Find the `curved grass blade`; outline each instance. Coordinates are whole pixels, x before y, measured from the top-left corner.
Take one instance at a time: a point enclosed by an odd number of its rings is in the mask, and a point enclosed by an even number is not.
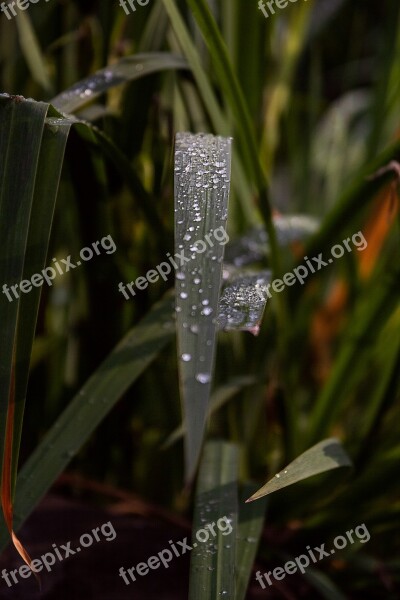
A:
[[[224,442],[209,442],[205,446],[200,468],[195,501],[195,508],[193,528],[189,592],[189,600],[218,600],[222,598],[235,599],[235,571],[237,516],[237,509],[238,449],[235,445]],[[203,543],[195,535],[202,530],[209,531],[206,526],[214,522],[215,536],[210,534],[208,540]]]
[[[176,288],[177,334],[181,396],[186,429],[185,446],[186,479],[190,479],[197,467],[205,431],[215,354],[218,306],[222,275],[222,263],[224,252],[224,244],[227,240],[226,227],[230,181],[231,139],[202,134],[178,133],[176,137],[175,164],[175,247],[179,270],[176,275]]]
[[[351,467],[352,463],[339,441],[335,438],[329,438],[317,444],[306,451],[293,461],[282,471],[250,497],[246,502],[251,502],[276,491],[310,477],[340,467]]]
[[[109,89],[120,84],[137,79],[149,74],[165,70],[176,69],[188,69],[188,65],[186,61],[183,57],[161,52],[159,53],[145,53],[123,58],[118,62],[98,71],[93,75],[80,81],[67,90],[56,96],[51,102],[56,108],[62,112],[69,113],[77,110]]]
[[[11,285],[19,284],[23,278],[29,234],[30,218],[35,192],[35,185],[40,157],[42,140],[48,104],[25,101],[22,97],[0,95],[0,116],[2,124],[0,131],[0,199],[0,238],[2,242],[2,259],[0,263],[0,279],[4,296],[0,301],[0,321],[2,328],[0,339],[0,356],[2,361],[0,375],[0,440],[4,441],[0,451],[2,469],[1,480],[1,501],[5,522],[17,550],[29,566],[30,558],[13,532],[13,476],[18,460],[19,434],[14,438],[14,430],[20,431],[23,410],[18,410],[16,415],[15,380],[17,365],[28,357],[19,356],[20,346],[20,338],[17,333],[20,325],[19,316],[21,301],[19,294],[13,298]],[[27,347],[26,351],[30,354],[31,348]]]
[[[15,504],[15,528],[19,527],[66,466],[87,440],[95,429],[130,386],[150,364],[173,337],[174,333],[173,312],[173,304],[170,294],[152,309],[142,321],[129,332],[104,361],[70,403],[51,428],[23,467],[18,477]],[[0,529],[2,546],[4,541],[4,531]]]
[[[263,315],[268,297],[268,286],[272,277],[271,271],[261,271],[258,273],[230,273],[227,280],[223,284],[219,305],[217,322],[220,328],[226,331],[233,330],[248,331],[254,335],[258,335]]]

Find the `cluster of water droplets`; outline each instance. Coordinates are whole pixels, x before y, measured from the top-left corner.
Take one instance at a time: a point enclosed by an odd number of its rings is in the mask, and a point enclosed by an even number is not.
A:
[[[180,335],[181,361],[186,364],[192,361],[195,368],[193,374],[195,380],[201,384],[208,384],[211,380],[212,355],[204,349],[214,346],[219,289],[217,283],[220,279],[224,248],[213,235],[215,229],[226,224],[230,174],[231,139],[204,134],[178,133],[176,137],[175,162],[175,191],[176,253],[191,260],[180,265],[176,273],[176,309]]]
[[[256,274],[249,273],[245,275],[237,274],[230,272],[225,282],[224,287],[220,300],[218,322],[221,328],[226,329],[240,329],[247,330],[257,333],[258,327],[261,320],[267,299],[267,287],[271,280],[271,271],[263,271]]]

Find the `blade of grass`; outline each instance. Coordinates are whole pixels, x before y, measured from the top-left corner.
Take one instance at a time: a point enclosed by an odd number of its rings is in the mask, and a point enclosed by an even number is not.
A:
[[[19,447],[19,435],[14,439],[14,429],[20,432],[23,411],[15,409],[15,376],[20,359],[23,363],[28,357],[19,355],[17,351],[22,349],[18,342],[17,331],[19,326],[20,296],[13,298],[9,286],[19,284],[23,278],[31,211],[34,200],[35,186],[41,149],[41,145],[48,105],[24,100],[19,97],[0,95],[0,118],[3,125],[0,131],[0,155],[5,158],[0,163],[0,238],[2,242],[2,260],[0,264],[0,278],[5,296],[0,303],[0,321],[2,328],[0,339],[1,370],[0,375],[0,439],[2,443],[0,451],[2,469],[1,480],[1,500],[4,518],[15,547],[26,562],[30,565],[30,558],[14,534],[13,517],[13,476],[18,458],[14,452]],[[31,348],[26,349],[29,356]]]
[[[310,448],[294,460],[284,469],[249,498],[246,502],[251,502],[276,491],[310,477],[327,471],[341,467],[348,467],[352,466],[351,461],[338,440],[334,438],[329,438],[317,444]]]
[[[242,149],[245,165],[257,187],[259,193],[260,209],[269,236],[271,249],[271,262],[275,277],[279,277],[281,271],[278,246],[275,231],[272,220],[272,209],[267,189],[267,181],[259,156],[253,127],[244,95],[230,61],[227,49],[214,18],[205,0],[187,0],[208,48],[221,86],[233,115],[235,116],[235,124]],[[280,323],[282,328],[286,322],[283,296],[279,296]],[[165,4],[171,0],[164,0]]]
[[[175,4],[172,0],[163,0],[164,5],[172,24],[177,39],[191,68],[200,93],[216,133],[226,136],[230,134],[230,128],[227,120],[217,100],[214,92],[207,76],[204,70],[197,50],[192,41],[191,36]],[[232,161],[234,174],[233,183],[237,190],[238,196],[241,202],[241,208],[243,213],[251,224],[255,224],[255,218],[249,208],[248,201],[252,194],[247,178],[238,155],[238,151],[234,149]]]
[[[225,233],[228,207],[231,160],[231,139],[209,135],[180,133],[176,138],[175,163],[175,256],[191,257],[188,264],[182,262],[176,277],[176,301],[178,353],[181,395],[186,429],[185,452],[186,478],[190,479],[196,470],[204,437],[215,355],[218,306],[222,275],[222,263],[225,245],[218,243],[216,236],[207,245],[207,241],[218,230]],[[204,250],[199,250],[201,242]]]
[[[189,600],[219,600],[223,597],[235,599],[235,560],[236,550],[237,510],[238,449],[235,445],[224,442],[209,442],[205,447],[200,469],[196,493],[192,542],[193,548],[191,557],[189,593]],[[207,541],[201,542],[196,536],[201,530],[206,531],[205,525],[215,523],[214,529],[216,536],[210,535]]]
[[[45,266],[55,206],[67,140],[72,122],[62,119],[48,117],[45,122],[42,143],[36,175],[35,188],[28,235],[26,254],[22,279],[26,280],[31,278],[33,274],[40,273]],[[18,458],[22,427],[26,393],[28,382],[29,368],[41,292],[42,287],[33,287],[29,294],[23,294],[20,298],[16,352],[18,359],[16,366],[15,419],[13,442],[14,446],[13,451],[14,460],[12,480],[14,489],[16,479]]]
[[[51,102],[59,110],[66,113],[70,113],[76,111],[109,89],[120,84],[137,79],[149,74],[165,70],[176,69],[189,69],[186,60],[182,57],[160,52],[161,53],[145,53],[123,58],[118,62],[98,71],[93,75],[86,78],[78,82],[71,87],[55,97]]]
[[[23,54],[31,72],[33,78],[46,92],[51,93],[53,89],[44,57],[41,50],[36,34],[28,14],[19,10],[15,20],[17,27],[19,40]]]

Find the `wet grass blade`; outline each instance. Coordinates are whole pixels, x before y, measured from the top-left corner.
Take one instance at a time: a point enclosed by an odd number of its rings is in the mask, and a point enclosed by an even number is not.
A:
[[[186,478],[191,479],[197,466],[204,437],[215,356],[218,307],[222,275],[222,265],[224,250],[230,181],[231,139],[200,134],[180,133],[176,137],[175,163],[175,257],[184,257],[185,261],[178,258],[178,270],[176,274],[176,293],[177,331],[180,384],[184,418],[186,430],[185,451]]]
[[[137,79],[149,74],[166,70],[175,69],[187,69],[188,65],[184,58],[167,53],[143,53],[121,59],[120,61],[105,68],[100,70],[95,74],[80,81],[67,90],[56,96],[51,102],[59,111],[67,113],[74,112],[93,100],[109,89],[120,84]]]
[[[238,450],[235,445],[224,442],[208,442],[205,447],[199,473],[195,502],[192,543],[193,548],[191,556],[189,600],[222,600],[220,598],[235,599],[235,559],[236,553],[237,507]],[[200,541],[200,532],[205,529],[207,524],[216,523],[215,529],[216,535],[209,535],[209,539],[204,542]],[[219,519],[221,526],[217,527]]]
[[[340,467],[348,467],[352,466],[351,461],[339,441],[334,438],[329,438],[317,444],[302,454],[293,461],[283,470],[248,499],[247,502],[251,502],[276,491],[310,477]]]

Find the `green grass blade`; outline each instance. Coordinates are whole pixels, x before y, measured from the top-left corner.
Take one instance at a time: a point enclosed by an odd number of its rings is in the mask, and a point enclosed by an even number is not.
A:
[[[225,242],[230,180],[231,154],[231,139],[201,134],[197,135],[182,133],[176,136],[175,163],[175,254],[190,258],[189,262],[180,265],[176,277],[176,300],[178,353],[181,395],[187,434],[185,438],[185,453],[186,475],[188,479],[193,475],[198,463],[204,436],[215,357],[218,306],[222,276],[222,265]],[[218,230],[222,235],[215,236]]]
[[[35,187],[27,243],[27,248],[22,279],[26,280],[31,278],[33,274],[40,273],[45,266],[54,212],[66,145],[71,125],[70,121],[54,118],[47,118],[45,124],[35,183]],[[42,288],[32,286],[32,290],[27,294],[21,294],[19,310],[17,342],[17,353],[15,403],[14,454],[15,460],[13,478],[15,483],[18,456],[29,371],[30,360],[36,325],[40,297]]]
[[[41,150],[41,144],[48,105],[24,100],[18,97],[0,96],[0,119],[2,125],[0,131],[0,154],[2,158],[0,166],[0,238],[2,242],[0,269],[0,280],[5,294],[7,288],[20,282],[23,278],[31,211],[34,200],[35,186]],[[0,298],[0,322],[2,330],[0,341],[1,370],[0,375],[0,440],[5,441],[5,429],[14,352],[18,322],[18,314],[21,298],[14,298],[10,289],[8,298],[4,295]],[[16,354],[16,364],[26,359]],[[2,463],[4,449],[2,444],[0,452],[0,458]]]
[[[80,81],[67,90],[56,96],[51,102],[58,110],[68,113],[76,111],[89,102],[90,102],[109,89],[120,84],[137,79],[149,74],[166,70],[177,69],[187,69],[188,65],[184,58],[167,53],[143,53],[121,59],[120,61],[96,72],[95,74]]]
[[[18,31],[19,40],[23,54],[31,72],[33,79],[46,90],[46,92],[51,93],[53,89],[44,57],[41,50],[36,34],[31,22],[29,15],[24,12],[19,11],[15,19]]]
[[[90,378],[80,391],[73,399],[45,436],[40,444],[23,467],[18,477],[15,505],[15,529],[20,526],[66,466],[87,440],[95,429],[134,381],[140,376],[161,351],[173,338],[174,332],[172,299],[168,296],[154,307],[146,317],[126,335]],[[1,540],[6,542],[4,524],[1,529]]]
[[[339,441],[334,438],[330,438],[323,441],[310,448],[298,457],[248,499],[247,502],[251,502],[276,491],[310,477],[340,467],[348,467],[352,466],[351,461]]]
[[[387,324],[377,346],[376,352],[379,358],[376,385],[372,389],[369,402],[363,409],[362,418],[357,429],[357,437],[363,446],[369,443],[379,422],[380,418],[384,411],[384,407],[391,406],[388,397],[392,397],[395,402],[395,395],[398,387],[400,360],[400,309],[397,310]]]
[[[196,47],[193,43],[189,32],[182,17],[173,0],[162,0],[172,24],[174,32],[192,70],[193,75],[212,124],[216,133],[226,136],[230,134],[230,128],[226,117],[222,110],[211,85],[209,79],[204,70]],[[232,161],[234,176],[232,182],[236,189],[241,203],[241,209],[247,218],[249,223],[254,224],[256,219],[250,209],[249,203],[249,199],[252,195],[252,191],[238,155],[238,150],[234,148]]]
[[[190,572],[189,600],[220,600],[224,598],[231,599],[235,598],[235,558],[236,554],[237,506],[238,450],[235,445],[223,442],[209,442],[205,447],[200,469],[195,501],[195,510],[193,526],[192,546],[198,545],[192,549]],[[198,542],[196,534],[208,524],[217,522],[225,517],[226,521],[222,528],[215,527],[216,536],[210,535],[209,540],[203,543]]]
[[[253,178],[256,182],[260,174],[258,169],[259,159],[254,133],[254,129],[244,95],[232,66],[225,43],[219,31],[218,27],[206,1],[202,0],[187,0],[202,33],[213,63],[219,83],[226,97],[226,101],[235,117],[235,124],[246,167],[249,172],[253,174]]]

